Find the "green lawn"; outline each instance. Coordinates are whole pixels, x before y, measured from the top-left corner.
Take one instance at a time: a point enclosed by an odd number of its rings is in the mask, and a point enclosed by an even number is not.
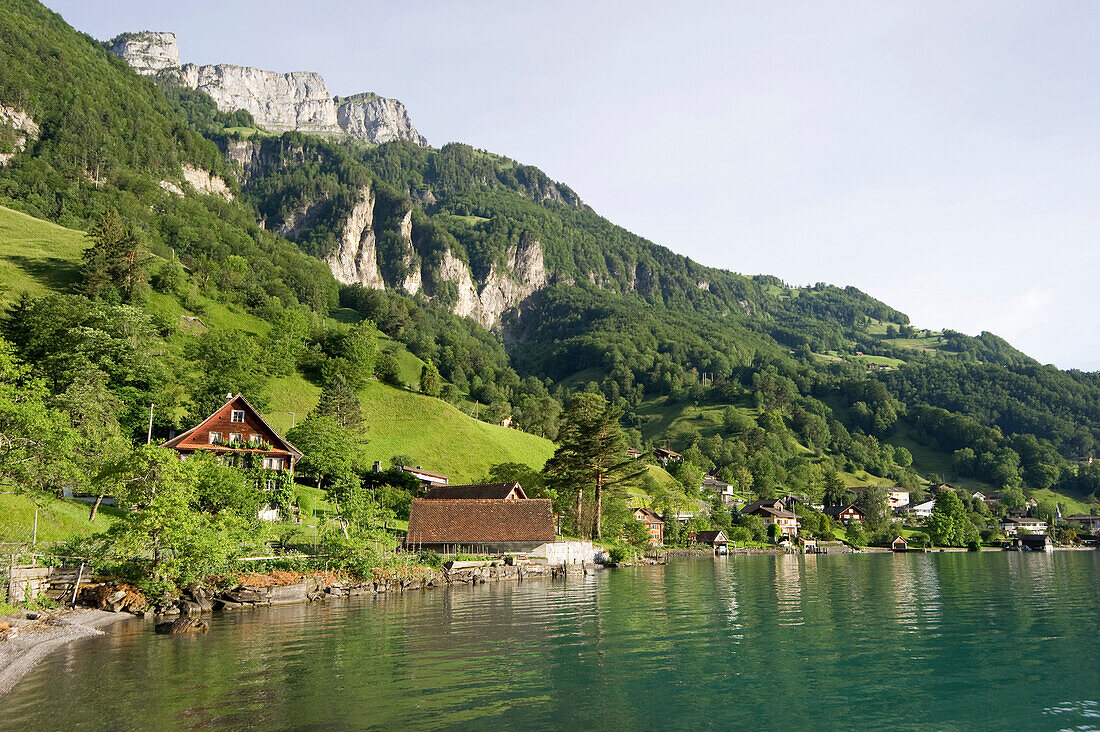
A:
[[[88,521],[91,505],[78,501],[61,499],[42,493],[28,494],[0,494],[0,543],[30,542],[33,534],[35,509],[39,509],[38,528],[38,542],[64,541],[77,536],[87,536],[94,532],[104,530],[116,521],[121,512],[113,507],[101,507],[94,523]]]
[[[81,256],[88,243],[83,232],[68,229],[4,207],[0,206],[0,280],[3,284],[0,294],[0,300],[11,302],[22,292],[40,295],[52,290],[69,291],[78,281]]]
[[[398,454],[407,455],[424,468],[449,475],[453,482],[475,481],[485,477],[492,465],[505,462],[521,462],[539,470],[556,448],[552,442],[520,431],[500,427],[476,420],[444,401],[372,381],[360,394],[365,424],[366,456],[370,461],[379,460],[388,465],[390,457]],[[303,419],[316,404],[321,390],[298,375],[275,380],[270,390],[271,398],[264,416],[276,430],[285,431],[291,426],[290,411],[295,413],[294,420]]]

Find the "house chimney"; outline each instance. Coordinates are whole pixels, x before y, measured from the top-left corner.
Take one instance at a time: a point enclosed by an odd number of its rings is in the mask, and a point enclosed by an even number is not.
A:
[[[227,402],[232,400],[233,398],[233,394],[231,393],[227,393],[226,396],[226,400]]]
[[[382,465],[381,461],[375,461],[373,467],[373,472],[377,473],[381,473],[382,471]]]

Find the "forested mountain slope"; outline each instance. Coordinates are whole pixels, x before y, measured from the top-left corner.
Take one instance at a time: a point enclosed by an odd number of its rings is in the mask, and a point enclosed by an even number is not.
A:
[[[398,381],[375,327],[441,374],[436,396],[493,423],[510,417],[524,430],[552,440],[562,408],[578,390],[598,390],[621,409],[635,446],[670,444],[685,453],[685,486],[706,469],[761,495],[783,489],[820,494],[839,469],[916,487],[920,481],[907,440],[946,456],[947,471],[1015,491],[1059,487],[1087,497],[1100,481],[1071,459],[1093,452],[1100,435],[1098,379],[1039,365],[996,336],[917,330],[905,315],[852,287],[791,288],[771,275],[747,276],[704,266],[602,219],[569,188],[530,166],[458,143],[434,149],[396,141],[376,146],[259,129],[247,114],[220,112],[209,97],[164,78],[142,78],[100,44],[33,1],[14,0],[0,9],[0,91],[0,203],[79,230],[102,230],[112,208],[125,252],[93,251],[44,297],[12,271],[8,289],[29,291],[4,319],[3,334],[58,396],[86,377],[118,400],[122,424],[136,438],[149,401],[159,404],[155,428],[160,434],[182,427],[228,391],[248,391],[263,408],[277,379],[302,378],[319,390],[342,380],[360,390],[373,375]],[[703,405],[721,422],[695,429],[671,415]],[[329,317],[338,305],[358,313],[354,323]],[[104,280],[104,273],[123,273],[125,287]]]

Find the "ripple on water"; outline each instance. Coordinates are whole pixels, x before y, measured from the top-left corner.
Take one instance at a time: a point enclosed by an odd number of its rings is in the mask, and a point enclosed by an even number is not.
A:
[[[1094,556],[924,554],[732,558],[727,561],[684,561],[664,567],[608,572],[581,581],[502,583],[216,616],[205,638],[165,638],[140,627],[57,653],[25,679],[0,712],[0,730],[55,728],[161,729],[202,727],[274,729],[445,728],[677,728],[692,727],[973,729],[999,727],[1096,729],[1100,719],[1095,692],[1100,686],[1100,619],[1094,609],[1100,564]]]

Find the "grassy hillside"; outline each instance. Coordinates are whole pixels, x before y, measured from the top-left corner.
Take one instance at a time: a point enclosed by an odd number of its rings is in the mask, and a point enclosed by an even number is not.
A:
[[[475,420],[446,402],[373,381],[360,395],[366,427],[366,457],[387,463],[392,455],[407,455],[424,468],[449,475],[453,482],[475,481],[485,477],[491,465],[507,462],[521,462],[538,470],[553,453],[554,443],[536,436]],[[315,406],[321,390],[298,376],[276,379],[272,384],[270,406],[264,417],[278,430],[290,429],[292,420],[302,419]]]
[[[30,542],[34,531],[35,508],[39,509],[38,526],[38,542],[64,541],[77,536],[86,536],[109,527],[119,514],[115,508],[101,507],[94,522],[89,522],[90,505],[79,501],[60,499],[37,493],[33,496],[20,494],[0,494],[0,543],[15,543]]]
[[[78,279],[81,254],[88,244],[84,233],[53,224],[4,207],[0,205],[0,300],[10,302],[22,292],[40,295],[52,290],[69,291]]]

